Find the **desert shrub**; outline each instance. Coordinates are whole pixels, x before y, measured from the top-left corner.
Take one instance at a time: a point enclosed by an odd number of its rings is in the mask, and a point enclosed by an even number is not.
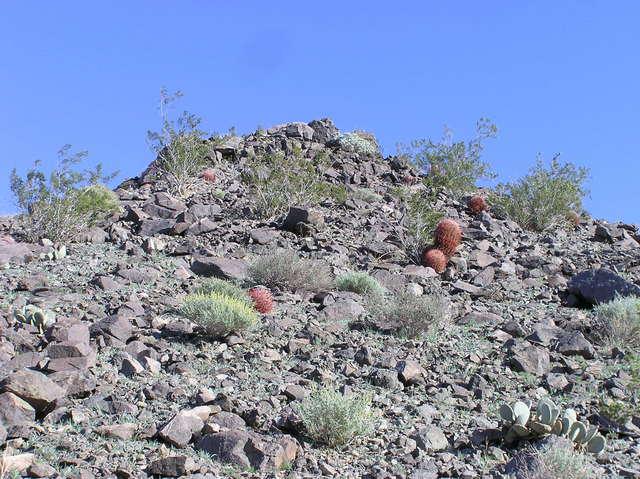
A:
[[[626,354],[619,368],[626,372],[629,378],[625,388],[626,396],[622,399],[613,399],[605,395],[601,398],[599,412],[608,419],[621,425],[625,424],[629,418],[640,415],[640,354],[636,353]]]
[[[37,161],[24,177],[19,176],[15,167],[10,176],[11,189],[24,216],[27,239],[34,241],[43,238],[47,238],[53,241],[63,241],[73,238],[76,234],[90,226],[103,217],[119,210],[117,199],[113,193],[107,193],[108,189],[97,182],[107,182],[116,176],[117,172],[110,175],[104,175],[102,165],[98,164],[93,170],[76,171],[72,166],[84,161],[89,156],[87,152],[70,153],[71,145],[66,145],[58,152],[59,164],[48,176],[38,168],[41,162]]]
[[[422,139],[413,141],[409,146],[398,144],[397,148],[400,156],[408,159],[428,175],[422,180],[426,186],[438,189],[445,189],[455,196],[460,197],[476,188],[476,182],[480,179],[486,178],[490,179],[495,177],[489,164],[482,160],[481,154],[484,149],[484,141],[488,138],[494,138],[497,134],[497,127],[487,119],[481,118],[476,125],[476,137],[466,142],[454,142],[451,128],[445,128],[445,134],[440,142],[435,142],[430,139]]]
[[[298,411],[307,432],[310,437],[331,447],[343,446],[349,443],[354,437],[367,434],[373,429],[374,419],[371,409],[371,399],[367,396],[359,394],[345,396],[331,388],[327,387],[313,391],[299,406]]]
[[[378,303],[378,307],[374,311],[374,320],[382,329],[394,332],[403,337],[418,338],[441,329],[451,320],[449,303],[444,298],[434,295],[424,295],[418,296],[405,292],[397,294]]]
[[[122,210],[119,199],[115,192],[104,185],[98,184],[94,184],[82,188],[79,193],[77,207],[80,213],[91,215],[93,221],[98,221],[101,217],[108,216],[120,213]]]
[[[353,198],[369,203],[374,203],[379,201],[383,198],[380,195],[371,190],[367,188],[357,188],[350,194]]]
[[[330,146],[335,146],[345,151],[354,152],[360,154],[374,155],[379,152],[379,148],[374,136],[368,133],[361,131],[356,131],[348,133],[342,134],[331,140]]]
[[[499,184],[492,195],[491,203],[493,210],[512,219],[524,229],[536,231],[542,231],[551,227],[568,225],[571,211],[582,211],[582,200],[588,193],[583,184],[588,177],[588,169],[576,166],[569,162],[562,164],[558,161],[558,154],[551,161],[549,168],[545,168],[543,162],[539,159],[526,176],[513,183]]]
[[[243,182],[251,187],[255,197],[256,213],[263,218],[269,218],[286,212],[290,206],[304,206],[316,204],[327,198],[332,198],[343,202],[346,198],[346,191],[343,185],[336,185],[323,181],[321,172],[326,166],[326,160],[323,156],[319,156],[314,159],[304,158],[302,152],[299,148],[294,148],[291,153],[285,154],[280,152],[259,156],[253,159],[242,176]]]
[[[249,266],[249,275],[254,282],[272,288],[278,288],[288,290],[302,289],[316,291],[330,288],[332,283],[330,273],[326,264],[320,262],[301,258],[293,251],[280,250],[268,255],[261,256]]]
[[[251,304],[246,301],[215,292],[207,294],[193,294],[186,297],[180,307],[179,312],[184,316],[205,329],[207,335],[214,337],[222,337],[235,332],[239,332],[252,327],[257,323],[258,317]]]
[[[609,302],[598,305],[593,310],[596,320],[595,330],[597,335],[602,342],[611,347],[615,346],[623,350],[640,348],[640,297],[632,296],[618,297]]]
[[[250,303],[250,299],[247,295],[246,291],[234,283],[217,278],[208,278],[194,288],[194,294],[207,295],[214,293]]]
[[[520,476],[524,479],[595,479],[595,474],[594,469],[590,462],[588,457],[575,451],[574,447],[569,443],[563,444],[551,444],[538,450],[532,448],[529,453],[533,460],[527,465]]]
[[[377,280],[366,273],[360,272],[351,272],[338,276],[335,281],[337,289],[344,291],[349,291],[364,295],[379,295],[384,294],[385,290]]]
[[[174,101],[183,96],[181,92],[169,93],[165,88],[160,91],[160,104],[161,128],[159,132],[147,131],[147,137],[150,147],[157,155],[156,165],[168,181],[169,190],[179,196],[184,197],[189,196],[191,190],[203,168],[211,162],[212,148],[223,140],[217,135],[200,130],[201,118],[195,115],[185,111],[175,120],[169,118],[168,112]]]

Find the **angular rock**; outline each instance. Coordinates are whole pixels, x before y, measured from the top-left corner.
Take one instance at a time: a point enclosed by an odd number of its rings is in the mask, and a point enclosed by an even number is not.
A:
[[[130,423],[124,423],[126,424],[109,425],[101,426],[96,429],[96,433],[103,436],[115,439],[126,440],[132,439],[137,429],[136,424]]]
[[[442,430],[438,427],[431,425],[419,429],[414,437],[413,437],[417,444],[418,448],[428,452],[433,452],[449,449],[449,443]]]
[[[295,233],[300,233],[301,228],[300,225],[310,225],[319,230],[324,227],[324,216],[320,211],[312,209],[299,207],[290,207],[287,215],[284,221],[282,228]]]
[[[35,416],[36,412],[34,408],[24,400],[12,393],[2,393],[0,396],[0,422],[6,426],[35,422]]]
[[[568,292],[575,295],[588,304],[595,305],[610,301],[617,296],[640,296],[640,287],[634,285],[608,269],[600,268],[602,269],[594,269],[582,272],[572,277],[569,282],[567,288]]]
[[[199,417],[193,414],[178,413],[161,428],[158,432],[158,436],[164,441],[176,447],[181,448],[186,447],[191,440],[194,433],[201,431],[204,426],[203,420]]]
[[[576,355],[581,356],[586,359],[594,359],[596,351],[592,344],[588,341],[580,331],[572,331],[561,336],[555,349],[562,354],[567,355]]]
[[[115,315],[106,318],[92,325],[90,329],[92,335],[107,335],[112,337],[125,344],[129,338],[130,339],[133,333],[133,326],[129,320],[119,315]]]
[[[197,466],[195,462],[191,457],[183,455],[171,456],[156,460],[150,463],[146,470],[147,473],[164,477],[180,477],[196,470]]]
[[[550,371],[550,358],[549,353],[545,350],[532,345],[524,346],[514,347],[512,350],[513,355],[511,359],[511,365],[516,371],[523,372],[527,372],[538,376],[542,376]]]
[[[63,389],[42,373],[28,369],[22,369],[10,375],[0,383],[0,392],[7,392],[12,393],[21,398],[31,405],[38,412],[43,412],[52,407],[55,402],[65,396],[65,392]]]
[[[248,264],[241,260],[232,258],[216,257],[197,257],[193,262],[190,269],[196,274],[202,276],[212,276],[229,280],[245,280],[247,277]]]

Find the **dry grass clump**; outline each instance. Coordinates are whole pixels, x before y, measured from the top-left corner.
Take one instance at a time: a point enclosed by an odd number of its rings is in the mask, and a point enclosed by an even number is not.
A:
[[[539,450],[532,450],[531,455],[532,459],[530,463],[523,473],[519,477],[523,479],[595,479],[595,473],[591,464],[586,456],[575,451],[573,447],[569,444],[552,444]]]
[[[439,330],[451,320],[450,307],[448,301],[441,297],[433,295],[416,296],[410,293],[401,293],[378,303],[374,317],[375,323],[382,329],[394,332],[401,336],[411,338],[419,338],[429,333]]]
[[[371,400],[368,396],[358,395],[351,395],[345,396],[331,388],[325,387],[311,393],[298,407],[298,411],[309,436],[314,439],[331,447],[343,446],[349,443],[354,437],[367,434],[373,429],[374,419],[371,409]]]
[[[632,296],[626,297],[618,297],[611,301],[599,305],[594,308],[594,312],[596,319],[596,331],[602,343],[612,347],[617,347],[621,349],[632,349],[636,350],[640,348],[640,297]]]
[[[301,289],[315,291],[330,289],[332,284],[331,275],[328,266],[324,263],[303,258],[290,251],[282,250],[260,257],[249,267],[249,274],[254,282],[272,288],[278,288],[284,290],[292,290]]]

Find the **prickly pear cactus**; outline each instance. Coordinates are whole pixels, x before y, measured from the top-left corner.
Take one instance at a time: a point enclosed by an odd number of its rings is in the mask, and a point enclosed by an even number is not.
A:
[[[29,324],[37,328],[41,334],[51,325],[55,322],[55,313],[51,311],[45,311],[33,305],[28,305],[18,310],[14,311],[14,318],[19,322],[25,324]]]

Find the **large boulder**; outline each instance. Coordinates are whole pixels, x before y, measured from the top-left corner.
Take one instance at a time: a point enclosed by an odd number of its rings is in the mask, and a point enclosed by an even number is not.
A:
[[[212,276],[223,279],[230,280],[245,280],[247,277],[248,264],[241,260],[232,258],[216,257],[203,257],[195,257],[190,269],[197,275],[206,276]]]
[[[582,272],[572,277],[568,284],[567,291],[589,305],[596,305],[610,301],[617,296],[640,296],[640,287],[636,286],[608,269],[600,268],[602,269],[594,269]]]
[[[38,412],[44,412],[50,409],[56,402],[64,397],[66,393],[63,389],[45,375],[39,372],[29,369],[22,369],[12,374],[0,382],[0,392],[6,392],[14,394],[21,398],[34,408]]]

